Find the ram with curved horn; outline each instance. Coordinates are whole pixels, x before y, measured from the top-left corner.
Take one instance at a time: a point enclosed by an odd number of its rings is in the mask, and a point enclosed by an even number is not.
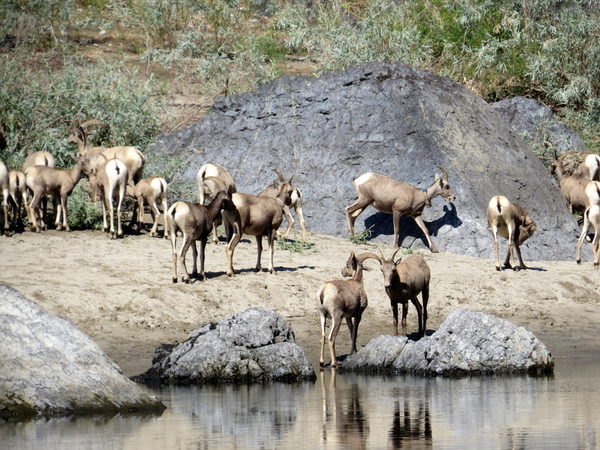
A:
[[[394,235],[393,247],[399,248],[400,218],[404,216],[412,217],[425,235],[429,246],[432,252],[438,252],[430,237],[429,233],[422,219],[422,212],[426,206],[431,206],[431,200],[437,196],[442,196],[449,204],[455,200],[455,195],[448,181],[448,174],[441,166],[437,166],[442,172],[441,178],[436,175],[434,182],[428,187],[424,189],[418,188],[406,183],[396,181],[386,176],[370,172],[362,175],[354,180],[354,185],[358,195],[357,201],[345,209],[350,236],[354,236],[354,224],[357,217],[370,205],[382,212],[393,215]]]
[[[291,189],[288,202],[285,204],[284,214],[288,222],[288,225],[283,236],[286,240],[287,239],[291,230],[294,226],[295,222],[289,210],[293,207],[299,219],[302,231],[302,240],[306,241],[307,239],[305,222],[302,209],[303,199],[302,194],[298,186],[291,184],[294,177],[293,174],[287,182],[286,182],[282,173],[275,169],[272,170],[279,176],[279,184],[277,182],[270,185],[262,191],[259,195],[274,198],[278,195],[280,182],[289,184]]]
[[[96,147],[90,148],[88,145],[88,137],[96,133],[91,127],[104,125],[101,121],[91,119],[82,123],[76,122],[73,133],[68,137],[68,143],[73,143],[77,145],[78,149],[78,155],[83,155],[89,158],[90,162],[91,168],[97,168],[106,162],[100,155],[104,155],[109,160],[115,157],[124,163],[128,171],[128,185],[133,186],[142,179],[143,170],[145,163],[145,158],[141,152],[135,147],[127,146],[112,147],[108,148],[102,147]]]

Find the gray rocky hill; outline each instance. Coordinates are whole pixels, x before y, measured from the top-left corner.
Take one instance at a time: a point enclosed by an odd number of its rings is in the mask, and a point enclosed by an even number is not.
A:
[[[577,227],[553,178],[521,138],[494,108],[462,86],[448,79],[398,63],[364,63],[341,72],[325,74],[318,78],[284,76],[251,92],[218,99],[206,117],[189,127],[169,135],[161,135],[148,151],[172,154],[194,150],[193,161],[184,178],[191,181],[202,164],[212,162],[225,166],[234,177],[239,192],[258,193],[276,178],[271,169],[279,169],[287,177],[293,174],[304,195],[304,209],[309,231],[338,236],[348,236],[344,209],[357,199],[352,180],[365,172],[374,171],[423,188],[431,184],[440,164],[446,169],[457,198],[452,205],[437,197],[422,215],[439,250],[472,256],[493,257],[493,245],[486,218],[486,207],[492,196],[501,194],[522,205],[545,231],[535,234],[522,248],[525,260],[572,259],[578,234]],[[356,220],[357,232],[372,226],[372,241],[392,244],[392,218],[370,207]],[[402,218],[400,240],[403,246],[425,247],[426,240],[411,218]]]

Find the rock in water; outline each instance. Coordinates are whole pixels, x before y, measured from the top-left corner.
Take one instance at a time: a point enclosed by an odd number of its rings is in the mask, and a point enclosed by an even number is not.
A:
[[[522,327],[489,314],[456,308],[433,335],[417,341],[409,341],[406,337],[380,336],[374,339],[355,354],[348,356],[341,367],[341,371],[352,371],[452,376],[474,374],[525,373],[533,374],[552,373],[554,366],[554,359],[546,346],[530,332]]]
[[[230,316],[216,323],[210,323],[192,331],[187,340],[176,346],[161,346],[157,350],[153,365],[148,371],[134,378],[137,382],[171,384],[198,384],[228,382],[295,381],[316,379],[315,373],[302,348],[296,344],[294,334],[290,326],[274,311],[267,311],[261,308],[251,308],[242,313]]]
[[[38,305],[22,296],[19,292],[5,285],[0,285],[0,334],[2,341],[0,348],[0,418],[15,420],[36,416],[145,411],[162,412],[165,407],[158,399],[143,392],[130,380],[124,376],[116,364],[110,360],[90,338],[78,330],[68,319],[51,315]]]

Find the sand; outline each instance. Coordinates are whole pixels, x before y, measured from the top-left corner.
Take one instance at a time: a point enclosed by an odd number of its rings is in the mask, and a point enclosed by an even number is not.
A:
[[[0,237],[0,282],[11,286],[53,314],[69,318],[80,330],[89,335],[128,376],[138,375],[150,367],[155,348],[160,344],[182,342],[194,328],[252,307],[277,310],[293,327],[298,343],[305,351],[316,369],[318,364],[320,328],[316,305],[316,292],[324,281],[341,278],[340,271],[351,252],[376,251],[373,244],[356,245],[348,240],[309,233],[313,248],[300,253],[283,250],[275,250],[276,274],[255,271],[256,245],[253,238],[245,237],[236,249],[234,263],[238,275],[232,278],[226,276],[225,246],[208,243],[206,256],[207,280],[188,284],[172,282],[173,265],[170,241],[141,233],[112,241],[101,231],[47,231],[40,233],[25,232]],[[578,266],[574,261],[539,262],[526,261],[530,269],[516,272],[510,270],[496,271],[494,260],[445,253],[433,254],[425,250],[422,254],[431,268],[432,278],[430,290],[428,334],[432,333],[454,308],[459,307],[493,314],[529,329],[550,349],[557,361],[573,358],[598,358],[600,354],[600,274],[588,259]],[[382,277],[376,261],[370,260],[365,265],[373,270],[365,272],[365,288],[370,299],[358,332],[359,349],[376,336],[393,332],[389,301],[383,289]],[[342,357],[350,351],[350,336],[344,324],[338,338],[338,355]],[[408,333],[415,333],[417,329],[416,311],[411,304],[408,316]],[[266,250],[263,255],[263,266],[268,266]],[[393,251],[389,246],[383,246],[387,256]],[[191,266],[191,250],[187,256]]]

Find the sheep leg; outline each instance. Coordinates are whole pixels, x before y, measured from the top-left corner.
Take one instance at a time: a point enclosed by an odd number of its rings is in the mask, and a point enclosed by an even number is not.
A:
[[[338,366],[338,362],[336,357],[335,348],[335,343],[342,321],[342,313],[340,310],[339,314],[332,316],[332,326],[330,331],[328,341],[329,339],[329,348],[330,352],[331,364],[334,368]]]
[[[173,283],[177,283],[178,279],[177,274],[178,254],[176,250],[176,231],[174,231],[171,235],[172,257],[174,270],[172,279]],[[184,238],[185,240],[185,235]]]
[[[393,301],[392,300],[391,306],[393,315],[393,319],[394,335],[398,337],[398,303]]]
[[[102,205],[103,221],[103,232],[107,232],[108,230],[108,225],[106,217],[106,202],[105,195],[103,191],[101,191],[101,196],[100,200]]]
[[[30,205],[30,220],[32,228],[36,232],[40,232],[40,226],[36,219],[36,215],[38,211],[38,206],[43,196],[43,192],[41,195],[39,192],[34,194],[32,201]]]
[[[226,250],[227,260],[227,275],[231,277],[235,276],[235,272],[233,266],[233,256],[235,248],[239,242],[241,238],[241,232],[238,227],[235,227],[235,231],[233,233],[230,241],[228,242]]]
[[[261,265],[261,256],[263,248],[262,247],[262,235],[260,234],[256,236],[255,235],[257,246],[257,261],[255,269],[258,272],[260,272],[262,268]]]
[[[597,269],[599,265],[600,261],[600,244],[599,235],[597,231],[596,230],[592,243],[591,243],[594,254],[594,268]]]
[[[492,232],[493,236],[495,253],[496,261],[496,270],[499,271],[501,270],[499,256],[499,244],[497,236],[497,229],[494,225],[494,227],[492,227]]]
[[[160,214],[157,206],[155,201],[151,202],[149,205],[153,222],[153,225],[151,229],[150,235],[151,237],[158,236],[157,230],[158,226],[158,221]]]
[[[116,238],[115,234],[114,223],[114,201],[113,196],[114,192],[110,189],[107,195],[106,194],[106,199],[108,206],[110,218],[110,227],[109,234],[111,239],[115,239]]]
[[[216,218],[213,222],[212,226],[212,230],[213,242],[215,245],[219,245],[218,233],[217,228],[217,223]]]
[[[295,223],[295,222],[290,212],[288,207],[284,205],[282,209],[288,223],[288,225],[284,234],[283,236],[285,240],[286,239],[287,239],[292,228]]]
[[[401,317],[402,334],[403,336],[407,336],[406,329],[406,320],[408,312],[408,302],[404,302],[403,304],[402,302],[402,319]]]
[[[162,200],[162,204],[164,228],[164,238],[167,239],[170,237],[170,227],[168,226],[167,215],[168,208],[166,195],[165,195]]]
[[[324,366],[324,351],[326,336],[325,332],[326,328],[326,324],[327,314],[325,311],[319,311],[320,313],[321,334],[320,349],[320,355],[319,362],[320,366]]]
[[[117,206],[117,236],[122,238],[124,234],[122,228],[122,206],[125,198],[126,192],[126,185],[122,184],[120,187],[119,196]]]
[[[361,313],[357,312],[353,319],[352,317],[347,318],[347,324],[350,332],[352,345],[351,346],[351,354],[356,353],[357,349],[356,343],[357,341],[358,327],[361,320]]]
[[[431,251],[433,253],[438,253],[438,249],[436,247],[433,243],[421,215],[414,217],[415,222],[416,222],[419,227],[423,232],[424,233]]]
[[[202,237],[200,240],[200,255],[199,253],[200,261],[200,267],[199,278],[203,281],[207,280],[206,279],[205,270],[204,271],[205,253],[205,249],[207,242],[207,237]]]
[[[582,228],[581,234],[578,240],[577,250],[576,257],[576,263],[579,264],[581,263],[581,247],[585,239],[589,232],[590,227],[590,223],[588,215],[588,209],[584,213],[584,222]],[[594,246],[592,242],[592,248],[594,251]],[[594,237],[594,241],[596,241],[596,237]],[[594,253],[595,256],[595,250]]]
[[[66,193],[61,195],[60,204],[61,202],[62,221],[64,230],[67,231],[71,231],[69,226],[68,223],[68,197]]]
[[[415,307],[417,312],[418,320],[418,333],[419,337],[423,337],[424,335],[423,324],[422,326],[423,311],[422,306],[419,301],[417,297],[415,295],[415,297],[411,299],[411,301]],[[402,317],[403,324],[403,328],[404,330],[406,318],[404,312],[404,304],[403,306],[403,319]],[[408,312],[408,303],[406,303],[406,309]]]
[[[142,196],[137,197],[136,206],[134,209],[134,213],[132,214],[132,218],[130,226],[132,226],[135,222],[137,231],[139,232],[143,229],[144,207],[144,200]]]
[[[278,231],[274,229],[269,232],[268,238],[269,252],[269,272],[272,274],[276,274],[276,271],[274,267],[274,244],[277,232]]]
[[[347,220],[349,232],[349,236],[354,236],[354,226],[356,218],[359,216],[370,203],[370,202],[364,200],[360,198],[353,204],[349,206],[345,209]]]
[[[301,205],[297,204],[295,207],[296,214],[297,214],[300,221],[300,223],[302,231],[302,239],[305,243],[307,240],[306,229],[305,225],[305,221],[303,216],[302,207]]]
[[[429,295],[429,284],[425,285],[422,291],[423,312],[422,321],[422,329],[423,331],[421,337],[426,337],[427,330],[426,325],[428,317],[427,308],[428,301]]]
[[[8,198],[9,196],[8,191],[7,189],[3,191],[3,196],[4,204],[3,202],[4,222],[4,232],[8,234],[9,226],[8,203]]]

